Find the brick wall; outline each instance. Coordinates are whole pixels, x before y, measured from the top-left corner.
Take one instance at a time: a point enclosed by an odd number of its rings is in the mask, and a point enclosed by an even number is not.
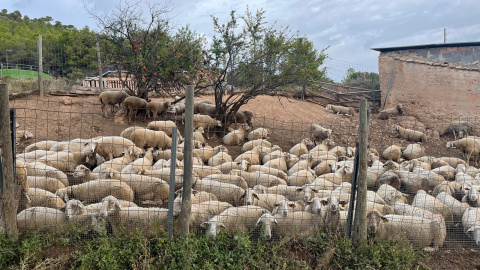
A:
[[[417,106],[427,106],[435,110],[441,110],[446,113],[452,113],[456,115],[473,116],[480,116],[480,72],[478,68],[467,68],[463,66],[448,65],[444,64],[443,66],[436,63],[418,60],[405,60],[404,57],[392,57],[392,55],[398,55],[391,52],[386,53],[381,53],[379,57],[379,68],[382,97],[385,97],[390,77],[391,69],[395,69],[389,98],[387,103],[387,107],[400,102],[407,105],[414,104]]]
[[[412,57],[425,59],[430,61],[441,62],[454,63],[471,64],[473,63],[478,66],[480,62],[480,46],[470,46],[468,47],[439,47],[420,49],[415,49],[396,51],[386,52],[385,55],[388,56],[412,56]]]

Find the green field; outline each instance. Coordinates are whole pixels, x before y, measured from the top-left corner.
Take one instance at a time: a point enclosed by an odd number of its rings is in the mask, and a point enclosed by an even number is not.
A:
[[[38,71],[25,70],[13,69],[1,69],[0,72],[0,77],[8,77],[16,79],[24,78],[29,79],[36,79],[38,76]],[[42,77],[48,79],[52,77],[51,76],[47,74],[44,73]]]

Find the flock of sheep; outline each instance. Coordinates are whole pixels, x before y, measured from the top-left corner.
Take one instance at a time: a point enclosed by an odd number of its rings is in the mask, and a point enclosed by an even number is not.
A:
[[[310,126],[309,135],[290,149],[284,149],[269,142],[270,131],[266,128],[252,129],[251,123],[253,112],[246,110],[237,115],[237,122],[241,125],[223,137],[223,145],[212,147],[207,145],[210,129],[222,124],[211,116],[216,112],[208,100],[194,102],[194,132],[192,204],[190,228],[203,228],[208,236],[216,236],[221,230],[251,232],[255,230],[268,239],[293,234],[308,235],[320,228],[331,231],[342,230],[345,226],[349,205],[355,148],[336,145],[331,137],[333,131],[315,123]],[[105,136],[67,141],[43,141],[28,145],[23,153],[17,155],[17,175],[26,195],[28,207],[17,214],[18,227],[22,231],[37,229],[57,231],[73,224],[83,229],[116,234],[140,230],[145,234],[154,234],[166,228],[168,212],[169,184],[171,164],[176,164],[175,183],[174,217],[180,213],[183,178],[183,137],[177,133],[176,160],[171,161],[172,127],[176,127],[175,121],[151,121],[146,127],[134,126],[125,129],[117,136]],[[425,156],[422,144],[413,143],[403,147],[392,145],[380,153],[370,147],[367,180],[368,231],[371,235],[381,238],[407,239],[415,245],[428,250],[435,250],[443,245],[448,227],[462,225],[465,233],[480,244],[480,169],[468,165],[470,157],[478,156],[480,151],[480,138],[468,135],[469,128],[451,126],[447,130],[464,137],[446,144],[461,150],[465,158]],[[134,116],[139,108],[147,108],[147,113],[153,116],[158,113],[181,113],[185,107],[180,101],[174,105],[169,102],[140,102],[128,96],[122,99],[127,115]],[[426,142],[425,134],[396,125],[394,129],[401,138],[415,142]],[[402,105],[379,112],[379,119],[386,119],[402,113]],[[354,115],[354,109],[329,104],[326,109],[338,114]],[[228,147],[241,146],[242,153],[234,158],[229,154]],[[101,94],[102,104],[114,105],[113,98]]]

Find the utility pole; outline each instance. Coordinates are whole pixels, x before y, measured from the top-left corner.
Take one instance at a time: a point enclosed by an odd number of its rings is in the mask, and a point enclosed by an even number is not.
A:
[[[446,32],[446,28],[444,28],[444,42],[445,44],[447,39],[446,36],[447,36]]]

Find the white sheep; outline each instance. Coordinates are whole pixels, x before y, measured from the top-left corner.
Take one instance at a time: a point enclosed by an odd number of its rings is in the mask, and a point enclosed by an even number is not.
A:
[[[277,203],[286,199],[283,195],[275,194],[261,194],[256,192],[252,189],[247,189],[246,192],[244,199],[244,205],[252,205],[261,207],[270,211],[273,211],[276,206],[277,208]]]
[[[387,150],[386,148],[382,154],[382,157],[387,160],[392,160],[398,162],[401,160],[402,152],[402,148],[399,146],[395,145],[392,145],[387,148]]]
[[[209,220],[215,216],[220,214],[226,210],[232,207],[232,205],[228,203],[214,200],[205,201],[200,203],[192,204],[191,208],[191,212],[189,222],[189,228],[196,228],[201,227],[202,223]]]
[[[308,212],[303,211],[301,212],[295,212],[288,216],[276,215],[272,215],[268,213],[264,213],[256,222],[256,226],[261,226],[262,231],[261,236],[265,237],[265,239],[271,239],[275,237],[296,236],[306,236],[311,235],[314,231],[315,227],[314,220],[314,215]]]
[[[58,189],[63,188],[66,186],[58,179],[52,177],[38,176],[28,176],[27,179],[29,187],[34,188],[42,189],[50,192],[55,193]]]
[[[203,127],[199,127],[195,129],[193,133],[193,140],[201,142],[203,145],[205,142],[205,138],[203,136],[204,131]]]
[[[99,99],[101,103],[102,114],[104,114],[104,117],[107,118],[107,112],[105,108],[106,105],[111,105],[111,112],[113,115],[115,105],[123,104],[124,100],[129,96],[126,92],[122,91],[105,91],[101,93],[100,92]]]
[[[268,187],[274,186],[282,184],[286,184],[286,181],[280,178],[270,174],[259,171],[248,172],[239,170],[233,170],[229,173],[235,174],[243,178],[246,182],[248,187],[252,188],[257,185],[262,185]]]
[[[478,161],[477,160],[478,156],[480,156],[480,139],[479,137],[471,136],[467,136],[466,138],[458,139],[460,140],[451,141],[447,142],[446,147],[449,148],[459,148],[467,162],[469,162],[470,159],[472,155],[476,157],[474,161],[476,165],[478,165]]]
[[[228,231],[235,232],[244,232],[253,230],[259,217],[265,213],[269,213],[267,210],[257,206],[241,206],[239,207],[232,207],[228,208],[220,214],[213,217],[206,222],[202,223],[202,226],[207,229],[206,234],[211,237],[215,237],[218,233],[218,228],[224,228]]]
[[[146,129],[134,129],[132,136],[133,136],[132,140],[136,146],[141,148],[146,147],[156,147],[159,149],[171,148],[172,142],[172,138],[168,136],[165,132],[161,131],[157,131]],[[177,142],[181,139],[177,138]]]
[[[287,172],[288,169],[287,164],[290,159],[291,155],[288,153],[281,153],[279,158],[271,159],[264,163],[263,166],[268,167],[269,167],[280,170],[286,172]],[[264,158],[268,156],[268,155],[264,157]]]
[[[451,181],[443,181],[443,182],[436,186],[433,190],[431,195],[435,197],[439,194],[439,193],[444,192],[449,195],[456,197],[461,194],[462,184],[459,182]],[[463,197],[463,192],[462,195]]]
[[[468,203],[463,203],[459,201],[450,195],[444,192],[440,192],[436,197],[436,199],[442,202],[445,206],[449,207],[452,213],[454,221],[456,222],[460,222],[465,211],[470,207]]]
[[[335,114],[341,114],[353,116],[355,115],[355,111],[354,109],[350,107],[338,106],[330,104],[328,104],[325,108],[326,111],[330,110]]]
[[[301,186],[312,183],[314,181],[315,177],[313,173],[309,170],[301,170],[295,173],[294,173],[288,177],[287,184],[293,186]]]
[[[248,165],[247,171],[252,172],[258,171],[261,172],[268,174],[273,175],[282,179],[286,181],[287,179],[288,181],[288,174],[283,171],[276,169],[268,167],[266,167],[262,165],[250,165],[249,167]]]
[[[112,160],[114,158],[121,157],[125,151],[130,147],[136,145],[132,141],[123,137],[119,136],[103,136],[93,141],[97,143],[95,150],[98,154],[108,160]]]
[[[193,118],[193,126],[194,130],[195,128],[202,127],[205,131],[206,129],[206,135],[207,139],[210,139],[209,134],[210,133],[210,129],[212,129],[216,127],[221,127],[221,121],[217,120],[213,118],[208,115],[195,114]]]
[[[171,104],[171,102],[169,101],[157,102],[159,101],[151,101],[146,104],[146,116],[149,117],[156,117],[166,113],[168,109]]]
[[[26,146],[24,151],[25,153],[37,150],[42,150],[46,151],[50,150],[52,146],[58,143],[58,141],[50,140],[46,140],[44,141],[36,142],[36,143]]]
[[[259,147],[256,147],[251,150],[245,152],[238,156],[234,161],[239,162],[243,160],[245,160],[249,162],[250,164],[255,165],[259,165],[260,163],[260,152],[261,154]]]
[[[241,200],[245,193],[245,189],[242,188],[233,184],[228,183],[224,183],[213,180],[198,180],[193,184],[192,188],[199,191],[205,191],[213,194],[217,197],[219,201],[227,202],[235,206],[242,205]]]
[[[91,143],[95,140],[91,139],[84,139],[79,138],[68,141],[57,142],[56,144],[52,145],[50,149],[47,150],[51,151],[55,151],[58,152],[63,151],[76,152],[80,152],[84,149],[87,148],[91,148]]]
[[[109,168],[114,170],[117,171],[121,172],[124,167],[125,167],[143,154],[143,150],[140,148],[135,146],[131,146],[125,151],[123,156],[121,157],[110,160],[96,167],[91,171],[94,173],[98,173],[105,169]]]
[[[303,154],[308,154],[308,149],[313,147],[314,145],[314,144],[310,139],[306,138],[299,143],[292,147],[289,151],[290,154],[293,154],[297,156],[301,156]]]
[[[244,152],[251,150],[256,147],[264,147],[268,148],[272,147],[272,144],[268,141],[264,139],[258,139],[254,140],[251,140],[243,144],[242,149],[243,153]],[[276,150],[278,150],[277,148]]]
[[[267,128],[258,128],[254,130],[250,131],[247,137],[249,141],[251,141],[261,139],[268,139],[270,132]]]
[[[406,203],[406,198],[407,196],[388,184],[382,184],[378,189],[376,193],[384,200],[386,204],[391,205],[393,205],[399,203]]]
[[[330,147],[331,147],[335,146],[335,142],[331,139],[324,139],[321,143],[316,145],[315,147],[310,150],[309,149],[309,154],[316,152],[328,151]]]
[[[310,135],[313,142],[315,144],[316,141],[322,141],[326,139],[329,139],[332,133],[332,131],[331,129],[327,129],[318,124],[313,123],[310,127],[309,130]]]
[[[57,179],[62,182],[63,186],[67,186],[69,185],[69,181],[67,175],[63,172],[53,167],[52,167],[40,162],[34,162],[32,163],[26,163],[25,165],[27,169],[27,175],[30,176],[41,176],[52,177]]]
[[[228,162],[232,162],[232,157],[226,152],[220,151],[208,160],[208,165],[214,167]],[[237,160],[234,161],[238,162]]]
[[[295,201],[302,200],[305,198],[304,191],[304,187],[289,186],[285,184],[286,185],[279,185],[268,187],[265,189],[265,193],[268,194],[276,194],[283,195],[286,199],[290,201]],[[313,193],[312,195],[311,193],[310,198],[314,197]]]
[[[419,144],[410,144],[404,149],[402,149],[402,156],[409,160],[415,159],[424,156],[424,147],[423,147]]]
[[[453,225],[453,217],[451,209],[443,203],[443,202],[428,194],[423,190],[419,190],[415,196],[412,205],[432,212],[436,214],[440,214],[444,217],[446,225],[449,226]]]
[[[17,128],[16,133],[16,143],[18,144],[20,141],[29,139],[34,137],[34,134],[26,130],[18,130]]]
[[[193,165],[193,172],[200,178],[202,178],[212,174],[221,174],[222,172],[219,168],[203,165],[204,166]]]
[[[284,216],[288,216],[295,212],[302,211],[303,211],[307,204],[303,201],[297,200],[299,201],[291,201],[287,199],[279,201],[274,205],[275,207],[272,212],[273,215],[280,214],[278,215]],[[268,194],[272,194],[270,193],[265,193]]]
[[[412,244],[424,249],[426,251],[436,250],[443,245],[446,234],[446,228],[441,224],[435,220],[413,216],[393,215],[386,215],[382,216],[378,211],[373,211],[367,214],[368,223],[367,227],[369,232],[370,233],[381,239],[392,239],[400,241],[404,238],[408,239]],[[433,244],[433,248],[429,247]]]
[[[455,178],[455,168],[451,167],[450,165],[448,165],[444,166],[438,167],[432,170],[432,172],[433,172],[444,177],[447,180],[454,180]]]
[[[17,154],[16,157],[17,158],[24,160],[26,162],[33,162],[45,156],[50,155],[57,153],[58,152],[53,151],[39,150],[34,150],[30,152],[26,152],[19,154]]]
[[[225,174],[229,173],[233,170],[249,171],[251,166],[251,165],[248,161],[244,160],[243,160],[239,162],[234,161],[226,162],[216,166],[221,172]],[[260,165],[255,165],[258,166]]]
[[[335,185],[339,185],[343,182],[351,182],[353,171],[353,167],[350,165],[346,165],[335,171],[335,173],[330,173],[322,175],[316,178],[317,179],[324,179],[335,184]]]
[[[390,108],[385,109],[379,112],[378,117],[380,119],[385,120],[393,116],[403,114],[403,105],[401,104],[397,104],[397,106]]]
[[[197,149],[193,149],[193,156],[196,157],[200,157],[204,163],[207,163],[210,158],[221,151],[228,153],[228,149],[223,145],[219,145],[213,148],[209,147],[207,147]]]
[[[53,193],[39,188],[29,188],[27,192],[27,196],[31,201],[31,207],[40,206],[52,208],[59,209],[65,206],[65,202],[61,199],[65,197],[60,197]]]
[[[391,129],[398,132],[398,137],[411,141],[417,142],[421,142],[425,143],[427,142],[427,138],[425,134],[423,132],[404,128],[398,125],[394,125]]]
[[[42,162],[49,166],[56,168],[62,171],[73,172],[77,166],[83,163],[89,163],[90,160],[95,158],[94,153],[97,142],[92,143],[90,148],[86,148],[79,152],[58,152],[58,153],[42,157],[42,158],[38,159],[39,162]]]
[[[164,131],[168,136],[172,136],[172,129],[175,127],[177,127],[176,123],[170,120],[165,120],[167,121],[153,121],[148,123],[147,128],[148,129],[154,130],[157,131]],[[182,139],[182,137],[179,130],[177,128],[177,137],[181,139]]]
[[[239,128],[225,135],[222,140],[224,145],[232,146],[236,145],[240,145],[244,142],[245,132],[250,130],[250,128],[247,124],[242,124]]]
[[[326,228],[331,231],[342,230],[344,229],[341,222],[341,215],[345,216],[345,213],[341,213],[346,211],[340,211],[340,206],[344,207],[348,202],[338,197],[333,195],[334,196],[323,197],[320,201],[323,206],[327,208],[324,223]]]
[[[220,202],[214,194],[202,191],[192,190],[191,191],[191,202],[192,206],[196,204],[199,204],[208,201],[212,201],[226,205],[230,207],[232,206],[232,205],[225,202]],[[180,189],[175,192],[178,196],[174,199],[174,211],[178,212],[181,208],[182,203],[183,199],[183,189],[184,188]]]
[[[470,207],[465,211],[463,216],[462,217],[462,223],[464,231],[468,236],[472,237],[477,245],[480,245],[480,208],[474,207]]]
[[[211,174],[201,179],[204,180],[214,180],[222,183],[226,183],[233,184],[242,188],[242,189],[246,189],[249,187],[246,181],[240,176],[234,173],[229,173],[231,174]]]
[[[133,190],[125,183],[119,180],[99,179],[76,185],[70,186],[57,190],[55,194],[60,197],[65,199],[65,196],[73,196],[77,199],[82,201],[91,202],[96,202],[110,195],[117,197],[124,200],[133,201],[134,197]]]

